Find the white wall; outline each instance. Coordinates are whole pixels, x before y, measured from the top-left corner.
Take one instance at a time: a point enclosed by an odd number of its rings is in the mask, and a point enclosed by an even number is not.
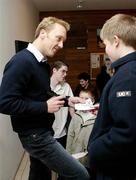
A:
[[[4,67],[6,63],[13,54],[14,56],[15,50],[15,45],[14,43],[15,39],[17,40],[32,41],[34,36],[34,32],[39,20],[38,14],[39,14],[38,10],[35,7],[31,2],[31,0],[0,0],[0,81],[1,83],[2,74]],[[9,116],[4,115],[0,113],[0,180],[12,180],[15,175],[17,169],[23,154],[23,149],[18,139],[17,135],[12,129]]]

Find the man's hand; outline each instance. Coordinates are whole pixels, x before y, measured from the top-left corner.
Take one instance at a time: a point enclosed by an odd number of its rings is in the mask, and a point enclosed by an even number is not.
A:
[[[69,97],[68,100],[68,105],[71,107],[75,107],[73,106],[77,103],[85,103],[85,100],[81,99],[83,98],[77,97]]]
[[[94,108],[95,109],[91,109],[90,112],[95,115],[97,115],[99,108],[99,103],[98,103],[93,106]]]
[[[64,99],[63,101],[64,97],[65,96],[55,96],[51,98],[47,101],[48,112],[51,113],[57,112],[60,108],[64,106]]]

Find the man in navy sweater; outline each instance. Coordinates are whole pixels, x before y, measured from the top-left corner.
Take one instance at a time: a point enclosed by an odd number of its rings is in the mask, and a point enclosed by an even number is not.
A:
[[[6,64],[0,90],[0,112],[11,116],[11,120],[12,126],[14,131],[18,133],[19,138],[25,150],[33,157],[45,164],[48,168],[57,172],[61,176],[65,179],[78,180],[88,180],[89,176],[86,170],[82,165],[69,155],[61,145],[53,138],[52,124],[54,120],[54,112],[58,111],[59,109],[65,105],[73,106],[75,103],[80,102],[80,98],[76,97],[72,97],[66,98],[62,96],[55,96],[51,97],[52,95],[50,88],[50,68],[47,62],[47,57],[53,57],[57,51],[63,48],[63,44],[66,39],[67,32],[70,28],[68,23],[60,19],[53,17],[48,17],[43,19],[41,23],[38,26],[35,33],[35,39],[32,44],[29,44],[27,48],[21,51],[11,58],[11,60]],[[35,180],[35,177],[32,177],[31,180]]]

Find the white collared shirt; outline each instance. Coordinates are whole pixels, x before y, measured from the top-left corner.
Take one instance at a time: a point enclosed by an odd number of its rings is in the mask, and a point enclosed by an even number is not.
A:
[[[39,62],[43,62],[48,60],[46,59],[45,61],[45,58],[39,50],[31,43],[29,43],[27,49],[29,51],[35,56],[38,61]]]
[[[54,138],[60,138],[66,135],[66,129],[65,127],[67,119],[68,113],[68,107],[62,107],[59,111],[54,113],[55,115],[55,119],[53,125],[54,134]],[[53,91],[59,95],[69,96],[73,96],[73,94],[72,90],[70,86],[67,82],[65,82],[61,84],[57,84],[55,88],[53,88],[51,87]]]

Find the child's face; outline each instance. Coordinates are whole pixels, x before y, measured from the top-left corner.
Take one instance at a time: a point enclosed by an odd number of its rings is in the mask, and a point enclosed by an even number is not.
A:
[[[114,42],[112,43],[108,40],[106,39],[103,41],[105,45],[105,51],[108,56],[112,62],[113,62],[119,58],[118,56],[116,43]]]
[[[85,100],[89,99],[93,100],[91,101],[94,102],[94,99],[91,93],[89,92],[83,92],[81,91],[79,95],[79,97]],[[86,113],[90,111],[87,110],[82,110],[82,112]]]
[[[90,98],[94,103],[94,99],[91,93],[87,92],[83,92],[81,91],[79,95],[79,97],[85,100],[89,99]]]

